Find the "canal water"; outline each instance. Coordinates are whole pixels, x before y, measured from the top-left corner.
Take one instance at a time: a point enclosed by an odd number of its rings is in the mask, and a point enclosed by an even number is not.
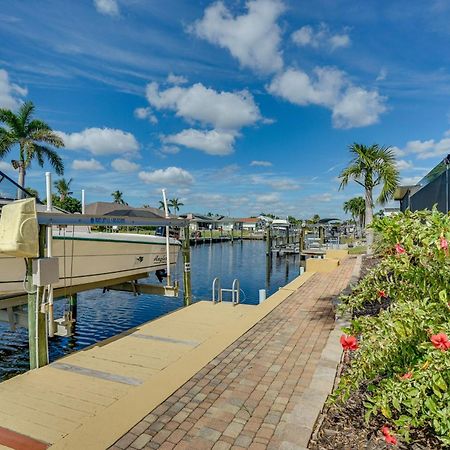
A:
[[[230,288],[234,278],[239,279],[241,290],[241,303],[250,304],[258,304],[259,289],[267,289],[267,296],[279,289],[299,274],[299,256],[272,257],[269,264],[265,253],[266,247],[264,241],[235,241],[233,244],[229,242],[199,245],[191,248],[191,265],[193,301],[210,300],[212,283],[214,277],[220,277],[222,288]],[[50,341],[49,350],[50,361],[53,361],[63,356],[173,311],[183,306],[183,295],[176,299],[152,295],[143,295],[135,296],[131,293],[112,291],[104,293],[100,289],[78,294],[78,319],[74,336],[66,338],[56,337]],[[28,339],[27,330],[18,328],[15,332],[10,331],[8,324],[0,323],[0,381],[28,370]],[[67,305],[65,301],[56,301],[55,306],[55,317],[61,317]],[[182,283],[182,262],[181,255],[172,275]],[[144,282],[157,283],[156,277],[152,275]],[[224,300],[230,300],[224,293]]]

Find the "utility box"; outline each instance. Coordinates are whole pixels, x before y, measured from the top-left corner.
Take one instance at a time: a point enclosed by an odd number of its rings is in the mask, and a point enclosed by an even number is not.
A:
[[[32,275],[33,285],[38,286],[45,286],[59,282],[59,262],[57,257],[49,257],[47,258],[42,258],[33,260],[32,265],[32,270],[33,276]]]
[[[26,199],[13,202],[2,207],[0,222],[0,252],[11,256],[27,258],[39,257],[38,229],[38,225],[35,199]]]

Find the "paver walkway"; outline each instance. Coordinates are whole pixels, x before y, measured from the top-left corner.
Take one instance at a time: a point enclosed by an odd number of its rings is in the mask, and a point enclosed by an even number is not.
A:
[[[194,450],[211,449],[279,449],[283,441],[295,442],[295,430],[285,428],[290,414],[300,402],[302,394],[307,390],[330,332],[335,327],[331,301],[349,282],[356,258],[347,258],[333,273],[317,273],[262,320],[218,356],[121,438],[109,449],[190,449]]]

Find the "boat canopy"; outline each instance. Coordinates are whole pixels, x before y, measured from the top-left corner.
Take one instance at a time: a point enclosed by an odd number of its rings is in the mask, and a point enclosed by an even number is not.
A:
[[[35,196],[24,188],[20,186],[13,180],[7,175],[4,172],[0,171],[0,205],[3,205],[12,201],[19,199],[19,193],[22,192],[22,198],[31,198],[35,197]],[[36,197],[36,200],[37,204],[42,204],[42,202]]]

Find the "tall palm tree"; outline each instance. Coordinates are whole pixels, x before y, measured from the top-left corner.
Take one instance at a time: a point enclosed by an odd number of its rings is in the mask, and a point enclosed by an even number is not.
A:
[[[174,209],[172,210],[176,213],[175,214],[179,211],[181,206],[185,206],[184,205],[178,198],[174,198],[170,200],[169,201],[169,206]]]
[[[71,177],[69,180],[64,179],[66,178],[62,178],[54,182],[54,185],[60,197],[60,201],[64,201],[66,197],[71,195],[74,192],[70,191],[70,186],[73,180]]]
[[[365,194],[365,226],[370,225],[373,219],[373,209],[374,205],[373,196],[374,187],[381,186],[381,190],[376,202],[383,204],[392,198],[394,192],[399,182],[399,173],[395,164],[395,156],[393,150],[389,147],[385,147],[375,144],[370,146],[354,143],[349,148],[353,158],[348,167],[343,170],[339,176],[341,182],[340,189],[344,188],[350,180],[353,180],[364,188]],[[368,249],[368,253],[372,254],[373,238],[373,230],[367,229],[366,236]]]
[[[361,234],[364,227],[365,213],[365,201],[363,197],[360,196],[350,199],[344,203],[343,208],[345,213],[350,213],[356,226],[357,222],[358,223]]]
[[[64,166],[62,160],[55,150],[45,144],[59,148],[64,147],[64,141],[46,123],[38,119],[32,119],[35,107],[32,102],[29,101],[22,104],[17,114],[7,109],[0,109],[0,123],[3,122],[7,127],[0,127],[0,158],[4,158],[17,144],[19,147],[19,155],[18,160],[12,160],[13,169],[19,170],[18,183],[21,187],[25,187],[25,179],[27,170],[35,158],[41,168],[44,164],[44,158],[48,160],[58,175],[63,175],[64,171]],[[23,198],[23,193],[19,190],[18,197]]]
[[[117,190],[110,194],[113,198],[113,202],[119,204],[124,205],[128,204],[124,201],[123,196],[123,192]]]
[[[159,203],[158,209],[165,210],[165,206],[164,201],[160,200]],[[169,214],[171,212],[170,209],[171,205],[169,200],[168,205],[168,210]]]

